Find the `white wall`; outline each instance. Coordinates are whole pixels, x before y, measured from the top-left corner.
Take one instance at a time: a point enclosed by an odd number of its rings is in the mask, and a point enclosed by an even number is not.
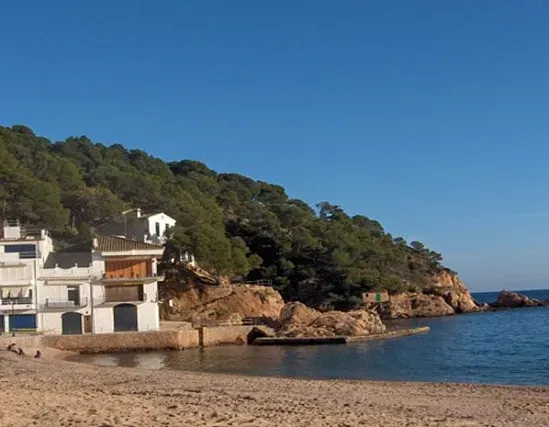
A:
[[[157,282],[153,282],[155,283],[144,284],[143,286],[144,300],[147,302],[156,302],[157,300]]]
[[[46,299],[53,301],[68,301],[68,288],[71,287],[78,286],[80,293],[80,298],[90,298],[90,293],[89,289],[90,287],[89,283],[84,283],[76,284],[72,283],[65,285],[42,285],[42,282],[39,282],[42,288],[41,296],[42,296],[40,303],[41,304],[45,303]]]
[[[62,334],[62,322],[61,317],[63,313],[59,312],[52,312],[48,313],[39,313],[37,316],[37,325],[40,331],[45,333],[58,334]]]
[[[164,235],[167,228],[171,228],[175,226],[176,220],[162,213],[147,217],[147,223],[148,231],[149,235],[148,240],[156,244],[161,244],[165,242]],[[160,232],[157,236],[156,231],[156,223],[159,223]]]
[[[159,311],[157,303],[142,303],[137,305],[138,323],[138,330],[141,331],[159,330]]]
[[[93,315],[93,333],[112,333],[114,330],[114,320],[113,307],[108,306],[106,307],[95,307]]]

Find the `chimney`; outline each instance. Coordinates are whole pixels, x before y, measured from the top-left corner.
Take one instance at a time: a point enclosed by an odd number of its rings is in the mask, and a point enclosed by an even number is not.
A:
[[[136,217],[139,218],[141,217],[141,208],[137,208],[136,211]]]

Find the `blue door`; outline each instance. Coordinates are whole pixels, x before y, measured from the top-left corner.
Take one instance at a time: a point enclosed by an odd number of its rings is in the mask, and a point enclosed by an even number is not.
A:
[[[132,304],[122,303],[124,304],[119,304],[114,307],[114,332],[125,331],[138,331],[138,324],[137,307]]]
[[[82,314],[74,312],[67,312],[62,315],[62,334],[82,334]]]
[[[9,322],[10,330],[25,329],[36,329],[36,316],[33,314],[27,314],[23,315],[9,315]]]

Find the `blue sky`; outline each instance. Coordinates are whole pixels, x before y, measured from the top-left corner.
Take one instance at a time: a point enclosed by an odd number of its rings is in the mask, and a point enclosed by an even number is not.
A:
[[[280,0],[271,2],[247,0],[153,1],[74,1],[12,0],[3,3],[0,19],[0,125],[25,124],[52,140],[84,134],[96,141],[140,148],[166,160],[189,158],[201,160],[219,172],[236,172],[285,186],[289,194],[313,204],[325,200],[341,205],[351,214],[362,213],[378,220],[393,234],[420,240],[444,254],[446,264],[455,269],[473,290],[549,287],[549,169],[546,164],[549,158],[549,3],[537,1],[368,1]]]

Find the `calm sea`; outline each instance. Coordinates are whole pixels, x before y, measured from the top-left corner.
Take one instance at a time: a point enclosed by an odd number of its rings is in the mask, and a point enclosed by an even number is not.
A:
[[[430,319],[398,322],[399,326],[429,325],[432,330],[426,334],[392,340],[331,346],[287,347],[229,346],[173,352],[157,352],[137,354],[95,355],[79,356],[76,360],[91,363],[157,369],[188,370],[267,376],[297,377],[323,379],[365,379],[415,381],[540,385],[549,385],[549,307],[540,307]],[[549,290],[541,291],[522,291],[532,298],[549,299]],[[473,294],[480,302],[493,302],[497,297],[497,293]]]

